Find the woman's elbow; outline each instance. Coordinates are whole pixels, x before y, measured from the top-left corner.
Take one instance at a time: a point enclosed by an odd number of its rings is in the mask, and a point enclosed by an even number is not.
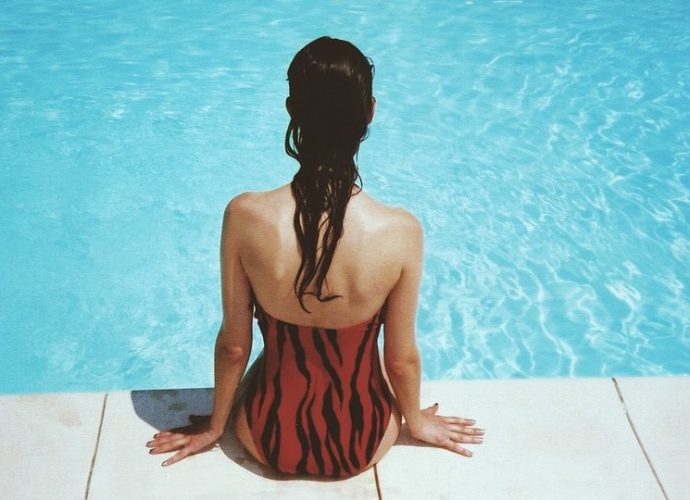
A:
[[[414,351],[407,353],[403,356],[384,356],[384,360],[387,372],[396,374],[408,372],[411,369],[416,369],[421,366],[421,361],[419,353],[417,349],[414,349]]]
[[[249,354],[245,348],[241,346],[237,345],[230,345],[219,342],[216,345],[216,357],[222,358],[231,362],[244,362],[248,358]]]

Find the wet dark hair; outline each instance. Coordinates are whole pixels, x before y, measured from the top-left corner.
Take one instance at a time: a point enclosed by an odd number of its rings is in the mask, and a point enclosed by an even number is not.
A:
[[[366,138],[373,105],[372,86],[374,65],[350,42],[327,37],[321,37],[309,43],[296,54],[288,69],[289,92],[288,105],[291,118],[285,136],[286,153],[297,160],[301,166],[290,184],[296,204],[293,222],[301,253],[301,262],[294,281],[294,289],[303,310],[310,313],[304,304],[304,295],[313,295],[322,303],[342,296],[333,294],[323,295],[323,287],[339,240],[342,234],[345,211],[354,187],[359,193],[362,183],[355,160],[361,142]],[[316,292],[306,292],[312,282]],[[323,227],[323,237],[318,237]]]

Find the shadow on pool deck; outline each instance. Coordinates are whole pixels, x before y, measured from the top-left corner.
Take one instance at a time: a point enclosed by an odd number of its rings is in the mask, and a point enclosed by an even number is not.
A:
[[[690,377],[651,377],[647,378],[622,378],[491,380],[422,383],[423,407],[438,400],[441,414],[475,418],[478,425],[488,431],[483,445],[468,445],[475,454],[471,459],[418,443],[404,433],[376,468],[345,480],[298,478],[274,473],[249,456],[230,431],[225,433],[218,446],[163,469],[159,464],[172,454],[150,455],[145,444],[155,432],[188,424],[188,414],[209,414],[212,406],[212,389],[190,389],[95,393],[32,394],[0,397],[0,410],[5,421],[1,435],[6,452],[2,454],[0,483],[5,499],[104,499],[299,498],[366,498],[370,499],[465,498],[488,499],[610,498],[687,499],[690,431]]]

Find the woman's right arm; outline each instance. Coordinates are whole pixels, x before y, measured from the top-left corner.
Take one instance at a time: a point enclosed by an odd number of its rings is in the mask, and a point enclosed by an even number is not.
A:
[[[402,225],[403,231],[399,245],[404,257],[400,276],[396,284],[389,294],[384,329],[384,360],[387,372],[399,406],[413,437],[433,445],[445,448],[466,456],[473,455],[470,451],[462,447],[460,443],[482,443],[483,430],[470,427],[474,425],[474,420],[436,415],[438,405],[420,411],[421,362],[415,339],[416,312],[423,266],[423,230],[418,220],[410,214],[406,214],[406,222]]]
[[[384,363],[401,411],[408,425],[412,427],[418,423],[422,417],[420,406],[421,362],[415,339],[415,327],[417,303],[423,266],[423,230],[418,220],[410,214],[403,214],[404,223],[398,227],[400,236],[397,240],[398,249],[403,255],[403,262],[399,278],[388,297],[384,333]]]

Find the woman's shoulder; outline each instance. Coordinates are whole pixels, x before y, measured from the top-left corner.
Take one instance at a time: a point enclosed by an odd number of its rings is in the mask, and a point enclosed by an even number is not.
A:
[[[245,219],[265,216],[272,213],[285,203],[286,197],[289,193],[289,186],[284,186],[268,191],[249,191],[240,193],[233,197],[227,204],[225,210],[226,216],[230,216],[238,218]]]
[[[418,218],[410,211],[402,207],[385,204],[362,190],[362,201],[370,213],[375,215],[379,220],[383,224],[390,227],[407,232],[412,231],[422,231],[422,225]]]

